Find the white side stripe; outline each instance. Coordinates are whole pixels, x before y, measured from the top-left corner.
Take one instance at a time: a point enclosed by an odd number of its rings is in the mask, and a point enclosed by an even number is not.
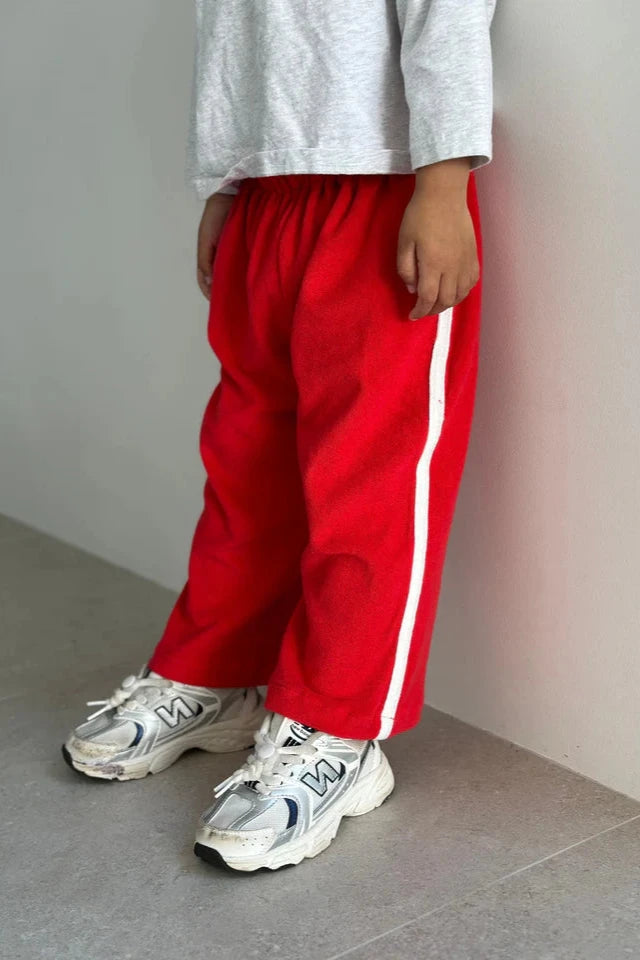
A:
[[[389,737],[402,691],[426,566],[429,529],[430,470],[432,458],[441,433],[445,412],[445,377],[450,345],[453,309],[449,309],[439,314],[436,337],[429,368],[429,419],[426,443],[417,465],[414,512],[414,545],[411,572],[407,599],[399,632],[392,675],[381,719],[381,726],[377,738],[382,739]]]

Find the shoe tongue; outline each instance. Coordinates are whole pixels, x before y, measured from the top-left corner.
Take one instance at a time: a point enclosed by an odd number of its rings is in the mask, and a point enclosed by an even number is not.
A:
[[[278,746],[296,746],[307,740],[312,733],[316,732],[316,728],[311,727],[290,719],[274,712],[269,728],[269,736]]]

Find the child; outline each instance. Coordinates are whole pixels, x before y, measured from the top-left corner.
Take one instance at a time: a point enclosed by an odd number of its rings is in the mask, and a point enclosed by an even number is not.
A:
[[[210,304],[208,338],[221,363],[221,379],[203,416],[201,451],[207,474],[204,509],[195,532],[186,583],[148,666],[121,686],[68,740],[63,751],[70,765],[92,777],[127,780],[164,769],[192,746],[219,753],[254,746],[246,762],[220,785],[197,830],[196,854],[239,870],[280,867],[317,854],[333,840],[342,817],[367,813],[391,794],[395,779],[379,744],[420,721],[427,657],[446,545],[467,445],[476,380],[480,301],[480,227],[473,171],[491,159],[492,84],[489,30],[495,0],[197,0],[197,40],[189,146],[189,178],[206,204],[199,235],[198,281]],[[257,686],[268,685],[265,702]]]

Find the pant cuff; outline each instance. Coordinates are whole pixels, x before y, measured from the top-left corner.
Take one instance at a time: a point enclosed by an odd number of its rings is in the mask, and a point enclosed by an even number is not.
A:
[[[152,656],[148,663],[149,668],[167,679],[188,685],[215,688],[237,688],[263,686],[267,686],[270,673],[269,669],[258,669],[247,665],[227,666],[223,669],[220,663],[209,668],[205,664],[186,665],[183,658],[172,658]]]
[[[321,695],[306,688],[291,688],[271,681],[268,686],[265,704],[267,709],[278,713],[328,734],[345,739],[388,739],[380,735],[382,706],[368,714],[360,709],[354,709],[353,701],[345,701]],[[394,736],[419,723],[419,717],[404,725],[396,723],[390,736]]]

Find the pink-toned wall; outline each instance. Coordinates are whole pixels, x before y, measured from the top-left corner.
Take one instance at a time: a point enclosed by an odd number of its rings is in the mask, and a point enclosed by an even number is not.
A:
[[[595,0],[499,0],[493,34],[496,65],[495,161],[479,174],[486,246],[486,285],[480,382],[472,442],[452,536],[428,680],[426,697],[433,705],[634,796],[640,796],[640,184],[638,180],[640,60],[637,53],[640,10],[620,0],[603,5]]]

